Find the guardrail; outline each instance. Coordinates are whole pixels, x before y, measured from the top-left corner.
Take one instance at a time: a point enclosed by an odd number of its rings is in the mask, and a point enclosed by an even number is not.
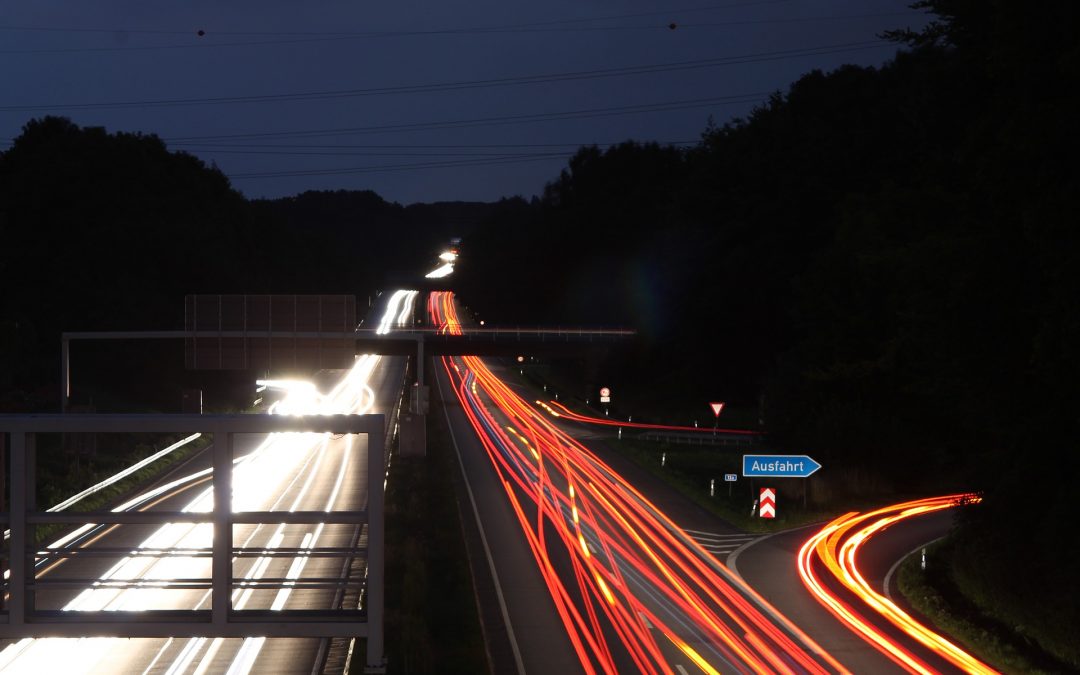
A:
[[[761,438],[752,436],[741,436],[718,434],[710,434],[705,430],[699,433],[691,432],[678,432],[650,431],[638,436],[641,440],[652,441],[664,441],[676,444],[681,444],[705,446],[731,446],[749,448],[761,445]]]

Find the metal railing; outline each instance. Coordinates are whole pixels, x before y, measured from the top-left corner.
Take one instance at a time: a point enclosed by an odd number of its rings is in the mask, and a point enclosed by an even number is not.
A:
[[[0,609],[0,638],[53,637],[365,637],[368,669],[379,670],[383,662],[385,417],[381,415],[280,416],[266,415],[67,415],[0,415],[0,433],[9,433],[10,511],[0,513],[0,520],[11,528],[6,601]],[[200,432],[212,434],[212,488],[215,505],[210,512],[146,511],[94,511],[47,513],[37,509],[35,491],[35,442],[38,433],[103,433]],[[306,432],[367,435],[367,510],[274,512],[237,512],[218,506],[231,503],[234,466],[233,450],[235,434],[263,434],[282,432]],[[233,525],[285,523],[367,525],[367,576],[362,583],[367,597],[362,610],[235,610],[231,598],[235,588],[338,588],[359,582],[335,577],[234,579],[232,564],[236,557],[346,557],[356,555],[357,549],[337,547],[309,548],[236,548],[233,543]],[[53,579],[35,574],[35,564],[43,560],[132,554],[153,557],[183,556],[211,558],[211,577],[167,580],[170,588],[210,590],[210,610],[152,609],[141,611],[71,611],[43,610],[35,608],[35,594],[47,589],[62,589],[154,587],[154,580]],[[32,527],[52,523],[161,525],[181,522],[214,524],[211,548],[178,547],[132,551],[132,547],[43,547],[32,540]]]

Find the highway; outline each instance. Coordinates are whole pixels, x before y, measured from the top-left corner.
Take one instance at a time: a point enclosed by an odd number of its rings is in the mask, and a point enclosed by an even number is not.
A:
[[[672,672],[806,673],[844,672],[843,666],[749,588],[598,457],[551,423],[547,414],[520,398],[477,357],[443,358],[439,381],[444,393],[454,393],[479,445],[456,442],[473,497],[482,492],[485,503],[475,514],[485,532],[489,565],[502,582],[501,606],[518,672],[561,672]],[[435,324],[450,332],[460,329],[450,293],[432,293],[428,305]],[[567,644],[576,666],[568,669]],[[489,517],[492,512],[510,513],[510,517]],[[520,624],[520,617],[532,618],[527,627]],[[532,559],[525,573],[520,560]]]
[[[91,553],[113,553],[112,557],[86,555],[67,559],[38,559],[38,577],[51,581],[85,579],[97,581],[80,591],[63,590],[39,591],[36,605],[43,609],[84,610],[207,609],[210,592],[194,581],[209,578],[212,524],[173,524],[162,526],[83,526],[50,546],[77,545]],[[329,643],[316,639],[51,639],[21,640],[0,651],[0,671],[37,674],[58,671],[80,673],[311,673]],[[363,508],[366,503],[366,439],[315,434],[275,434],[268,437],[237,439],[233,511],[328,511]],[[329,609],[342,601],[343,588],[334,581],[348,574],[343,558],[318,556],[312,549],[353,547],[362,536],[354,525],[235,525],[233,546],[251,549],[250,554],[234,558],[233,575],[237,581],[232,600],[234,609]],[[322,372],[314,381],[279,380],[263,382],[266,397],[278,397],[268,412],[280,414],[361,413],[391,413],[401,397],[406,359],[361,355],[350,371]],[[209,511],[212,505],[211,474],[195,461],[171,475],[164,485],[130,500],[120,508]],[[387,328],[410,324],[415,292],[391,295],[381,326]],[[259,579],[288,579],[284,588],[259,588]],[[129,587],[113,587],[119,581]]]
[[[961,494],[902,503],[865,513],[848,513],[827,524],[786,531],[757,540],[729,558],[729,564],[766,597],[801,626],[852,672],[897,673],[994,673],[993,669],[967,654],[947,638],[926,627],[896,592],[896,564],[910,553],[947,534],[953,523],[953,507]]]

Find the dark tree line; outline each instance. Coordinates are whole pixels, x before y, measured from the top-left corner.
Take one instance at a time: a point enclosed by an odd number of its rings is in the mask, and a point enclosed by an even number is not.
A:
[[[891,33],[904,48],[882,68],[843,67],[831,73],[811,72],[744,119],[706,130],[699,145],[688,151],[631,142],[605,150],[582,148],[536,203],[506,201],[498,218],[465,243],[463,294],[498,321],[635,324],[642,334],[638,352],[614,358],[600,368],[599,380],[660,410],[675,403],[688,410],[715,395],[746,404],[765,395],[768,428],[778,445],[811,451],[829,467],[860,466],[894,489],[975,489],[985,494],[984,504],[966,510],[959,536],[960,581],[1018,625],[1031,626],[1058,656],[1080,662],[1069,635],[1080,622],[1080,589],[1070,563],[1080,552],[1076,537],[1057,535],[1080,518],[1074,494],[1080,398],[1080,221],[1076,123],[1080,38],[1076,4],[929,0],[917,4],[938,16],[926,31]]]
[[[452,236],[465,234],[492,206],[469,203],[403,205],[387,202],[373,192],[309,192],[287,199],[247,201],[220,171],[183,152],[172,152],[154,135],[106,132],[103,128],[84,128],[62,117],[31,120],[9,150],[0,154],[0,384],[0,410],[50,411],[57,407],[60,331],[172,329],[183,327],[183,296],[192,293],[353,293],[359,297],[363,317],[368,296],[385,285],[391,272],[434,266],[434,253]],[[96,348],[100,358],[79,360],[80,373],[101,366],[89,380],[127,371],[130,381],[143,383],[137,394],[162,397],[153,404],[166,409],[178,405],[182,363],[176,345],[128,343]],[[148,364],[153,364],[155,383],[144,382]]]

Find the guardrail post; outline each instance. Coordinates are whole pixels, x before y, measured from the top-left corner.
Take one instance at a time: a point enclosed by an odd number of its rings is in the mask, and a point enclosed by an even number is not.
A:
[[[211,621],[217,628],[224,628],[228,622],[231,609],[232,577],[232,484],[233,434],[219,428],[214,430],[213,445],[213,492],[214,498],[212,560]]]

